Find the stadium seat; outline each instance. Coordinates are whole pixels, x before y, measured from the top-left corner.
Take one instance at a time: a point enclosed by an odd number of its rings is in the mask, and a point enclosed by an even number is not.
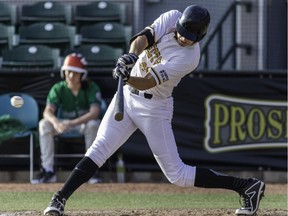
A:
[[[96,23],[97,22],[118,22],[123,24],[125,23],[126,15],[126,5],[123,3],[119,3],[103,1],[96,1],[87,4],[81,5],[76,5],[75,10],[75,18],[74,18],[77,29],[78,31],[82,26],[87,25],[91,25]]]
[[[9,50],[4,50],[2,53],[2,57],[3,59],[2,64],[2,68],[55,68],[53,69],[59,68],[59,63],[60,53],[59,49],[53,49],[49,47],[42,45],[21,45]]]
[[[87,65],[88,68],[95,68],[110,67],[114,68],[116,64],[117,59],[123,54],[123,49],[119,48],[115,48],[111,46],[102,44],[84,44],[80,46],[71,51],[68,52],[70,53],[74,52],[81,53],[86,59],[88,64]]]
[[[128,48],[128,43],[130,39],[132,30],[131,26],[125,26],[119,23],[113,22],[102,22],[94,25],[88,26],[83,26],[80,31],[81,38],[80,41],[81,44],[96,44],[94,43],[101,44],[99,43],[104,44],[112,46],[118,48],[122,48],[124,52],[126,52]]]
[[[3,159],[11,159],[15,160],[24,158],[29,159],[30,163],[30,182],[33,178],[33,162],[35,145],[34,144],[35,137],[34,137],[33,133],[37,131],[38,124],[39,118],[39,108],[37,103],[35,99],[30,95],[25,93],[14,92],[12,93],[7,93],[0,95],[0,101],[1,107],[0,112],[0,116],[6,116],[20,121],[27,129],[27,130],[15,133],[7,140],[3,141],[2,148],[6,144],[10,146],[11,152],[2,152],[7,150],[8,147],[1,151],[0,158]],[[21,108],[16,108],[10,105],[10,101],[11,97],[16,95],[21,96],[24,100],[24,104]],[[24,149],[21,147],[25,145],[22,143],[18,143],[15,141],[20,139],[24,139],[27,143],[27,139],[28,141],[30,150]],[[24,152],[18,152],[21,148]],[[11,145],[14,145],[14,148],[11,148]]]
[[[1,54],[3,49],[12,49],[13,44],[13,40],[15,33],[15,27],[13,26],[8,26],[0,23],[0,56]]]
[[[26,4],[22,5],[20,18],[19,16],[21,25],[28,25],[37,22],[59,22],[63,23],[68,24],[68,25],[72,23],[72,6],[69,4],[64,4],[60,2],[54,1],[39,1],[32,4]]]
[[[60,50],[73,49],[74,47],[75,38],[76,32],[76,27],[74,26],[69,26],[62,23],[51,23],[42,22],[38,23],[35,23],[28,26],[20,26],[19,31],[19,44],[37,44],[46,45],[55,48],[59,48]]]
[[[16,24],[17,22],[17,6],[15,5],[0,1],[0,23],[4,24],[5,25],[12,25],[12,26]]]

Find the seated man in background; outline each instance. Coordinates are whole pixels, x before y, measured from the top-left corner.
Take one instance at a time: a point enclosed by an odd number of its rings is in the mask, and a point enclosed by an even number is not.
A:
[[[34,180],[33,183],[51,183],[56,182],[56,177],[54,169],[54,136],[58,134],[79,132],[84,135],[85,139],[86,150],[89,148],[96,136],[100,122],[100,112],[101,94],[99,86],[94,82],[87,79],[86,59],[81,54],[73,53],[66,57],[60,71],[61,76],[64,80],[54,84],[49,93],[47,99],[47,103],[43,114],[43,118],[39,123],[39,135],[41,158],[41,171]],[[89,180],[89,183],[98,183],[97,173]]]

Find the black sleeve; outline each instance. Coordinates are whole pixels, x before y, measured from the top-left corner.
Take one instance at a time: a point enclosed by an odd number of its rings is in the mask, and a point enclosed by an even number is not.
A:
[[[138,33],[131,38],[130,43],[131,44],[137,37],[141,35],[145,35],[147,39],[148,43],[148,47],[147,45],[146,49],[150,47],[154,44],[154,37],[149,29],[144,29]]]

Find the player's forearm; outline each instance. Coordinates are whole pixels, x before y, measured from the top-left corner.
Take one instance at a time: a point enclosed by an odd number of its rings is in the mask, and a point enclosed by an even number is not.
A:
[[[43,117],[53,124],[53,125],[59,123],[59,121],[57,117],[55,115],[55,111],[53,111],[49,108],[45,108],[44,112],[43,113]]]
[[[131,76],[127,83],[135,88],[139,90],[146,90],[152,88],[156,86],[156,82],[153,76],[149,73],[144,77],[137,77]]]
[[[137,77],[131,76],[127,83],[135,88],[139,90],[146,90],[151,88],[155,86],[156,84],[156,83],[153,77],[148,73],[145,77]],[[140,35],[132,42],[130,46],[129,53],[133,53],[139,56],[145,49],[148,45],[148,43],[147,39],[145,35]]]
[[[87,123],[89,120],[95,119],[97,118],[93,118],[90,114],[86,114],[82,116],[75,119],[71,120],[71,124],[73,124],[70,126],[76,126],[78,125]]]
[[[74,126],[79,125],[85,123],[86,123],[91,120],[97,120],[99,118],[99,114],[100,112],[99,108],[94,108],[92,112],[91,109],[89,112],[79,117],[72,120],[71,121],[73,125]]]

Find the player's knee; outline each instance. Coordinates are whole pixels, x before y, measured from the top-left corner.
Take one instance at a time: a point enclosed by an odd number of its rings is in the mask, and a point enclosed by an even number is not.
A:
[[[86,124],[84,133],[89,133],[93,132],[93,133],[97,132],[100,122],[99,120],[91,120],[86,123]]]
[[[178,186],[183,187],[192,186],[187,184],[186,184],[184,180],[183,182],[183,179],[179,179],[175,181],[170,181],[171,183]]]
[[[46,119],[41,119],[39,122],[39,133],[40,135],[44,135],[50,133],[52,133],[54,130],[54,128],[52,124]]]
[[[87,150],[85,154],[86,157],[88,157],[94,161],[94,163],[98,165],[98,167],[100,167],[105,163],[108,158],[108,155],[112,154],[110,152],[111,149],[107,148],[108,144],[105,140],[98,139],[96,138],[93,143]]]
[[[194,186],[195,176],[195,167],[185,165],[184,163],[183,165],[180,169],[178,166],[178,169],[175,168],[174,172],[169,173],[167,174],[166,172],[166,175],[168,179],[172,184],[182,187],[190,187]]]

